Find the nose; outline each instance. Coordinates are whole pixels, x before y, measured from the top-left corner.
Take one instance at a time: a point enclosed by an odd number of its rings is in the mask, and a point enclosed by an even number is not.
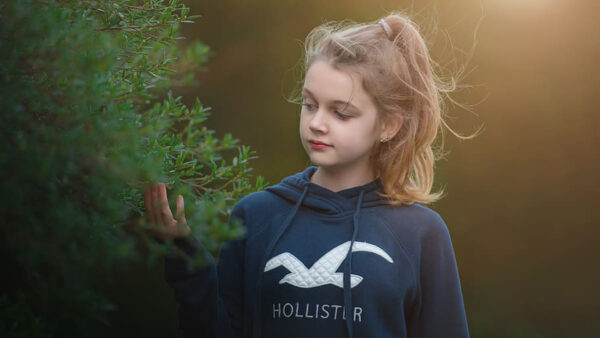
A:
[[[310,117],[309,126],[309,128],[314,132],[326,133],[328,129],[327,124],[326,117],[326,113],[322,107],[318,107],[320,108]]]

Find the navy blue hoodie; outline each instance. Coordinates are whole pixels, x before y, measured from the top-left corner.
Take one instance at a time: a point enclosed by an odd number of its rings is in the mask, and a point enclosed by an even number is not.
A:
[[[469,337],[458,271],[448,229],[438,213],[418,203],[407,206],[391,206],[375,192],[383,190],[379,179],[364,185],[335,192],[311,182],[310,178],[318,167],[310,166],[303,171],[283,179],[280,183],[246,196],[235,205],[230,216],[242,220],[248,236],[227,243],[219,250],[218,265],[195,238],[176,239],[176,244],[190,255],[200,252],[213,264],[189,272],[184,261],[171,254],[165,261],[165,278],[173,289],[178,305],[179,324],[186,337]]]

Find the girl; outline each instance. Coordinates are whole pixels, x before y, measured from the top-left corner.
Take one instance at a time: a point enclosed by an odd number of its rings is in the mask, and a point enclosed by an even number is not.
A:
[[[414,23],[402,14],[393,13],[378,21],[362,24],[334,25],[327,23],[316,28],[307,36],[299,138],[313,165],[262,191],[247,195],[235,205],[230,216],[241,220],[247,231],[247,237],[222,245],[217,263],[189,273],[183,260],[170,255],[165,262],[166,280],[173,289],[179,306],[179,323],[186,337],[468,337],[467,323],[455,257],[448,230],[440,215],[422,204],[440,199],[441,193],[432,193],[434,156],[432,145],[442,121],[439,96],[440,88],[432,71],[427,48]],[[210,256],[190,233],[185,219],[183,198],[178,196],[176,221],[169,210],[164,184],[156,184],[146,192],[148,216],[159,238],[175,237],[175,243],[190,255],[202,252],[210,260]],[[182,226],[187,229],[183,234],[175,231]]]

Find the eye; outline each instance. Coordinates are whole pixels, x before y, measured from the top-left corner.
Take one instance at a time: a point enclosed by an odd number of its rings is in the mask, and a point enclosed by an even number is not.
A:
[[[341,120],[347,120],[351,118],[352,116],[340,113],[339,111],[335,110],[332,112]],[[316,105],[308,103],[302,103],[301,106],[305,106],[308,111],[312,111],[316,109]]]
[[[313,107],[315,106],[315,105],[307,103],[303,103],[302,106],[305,106],[307,109],[308,110],[310,111],[314,109]]]
[[[349,119],[351,116],[343,114],[337,111],[334,111],[334,112],[340,119],[345,120]]]

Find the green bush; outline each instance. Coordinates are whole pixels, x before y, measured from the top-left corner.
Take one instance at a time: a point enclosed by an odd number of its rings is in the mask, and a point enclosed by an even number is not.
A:
[[[149,182],[165,182],[170,189],[170,202],[179,193],[186,199],[186,216],[194,234],[215,254],[222,242],[243,235],[239,224],[227,225],[228,213],[239,198],[266,185],[261,175],[251,184],[249,161],[257,156],[229,134],[219,138],[202,124],[211,112],[197,98],[193,107],[187,107],[167,89],[173,86],[194,82],[193,72],[201,67],[212,54],[208,47],[199,42],[192,43],[183,51],[175,45],[179,24],[192,22],[189,9],[175,1],[52,1],[8,0],[0,3],[0,110],[0,166],[3,172],[0,227],[5,271],[0,307],[0,335],[4,337],[53,337],[95,335],[85,328],[107,321],[107,312],[116,309],[99,288],[117,265],[143,259],[149,264],[175,248],[170,240],[162,243],[153,240],[144,218],[143,192]],[[148,249],[148,254],[140,255],[139,244]],[[190,259],[190,263],[203,264],[198,257]]]

